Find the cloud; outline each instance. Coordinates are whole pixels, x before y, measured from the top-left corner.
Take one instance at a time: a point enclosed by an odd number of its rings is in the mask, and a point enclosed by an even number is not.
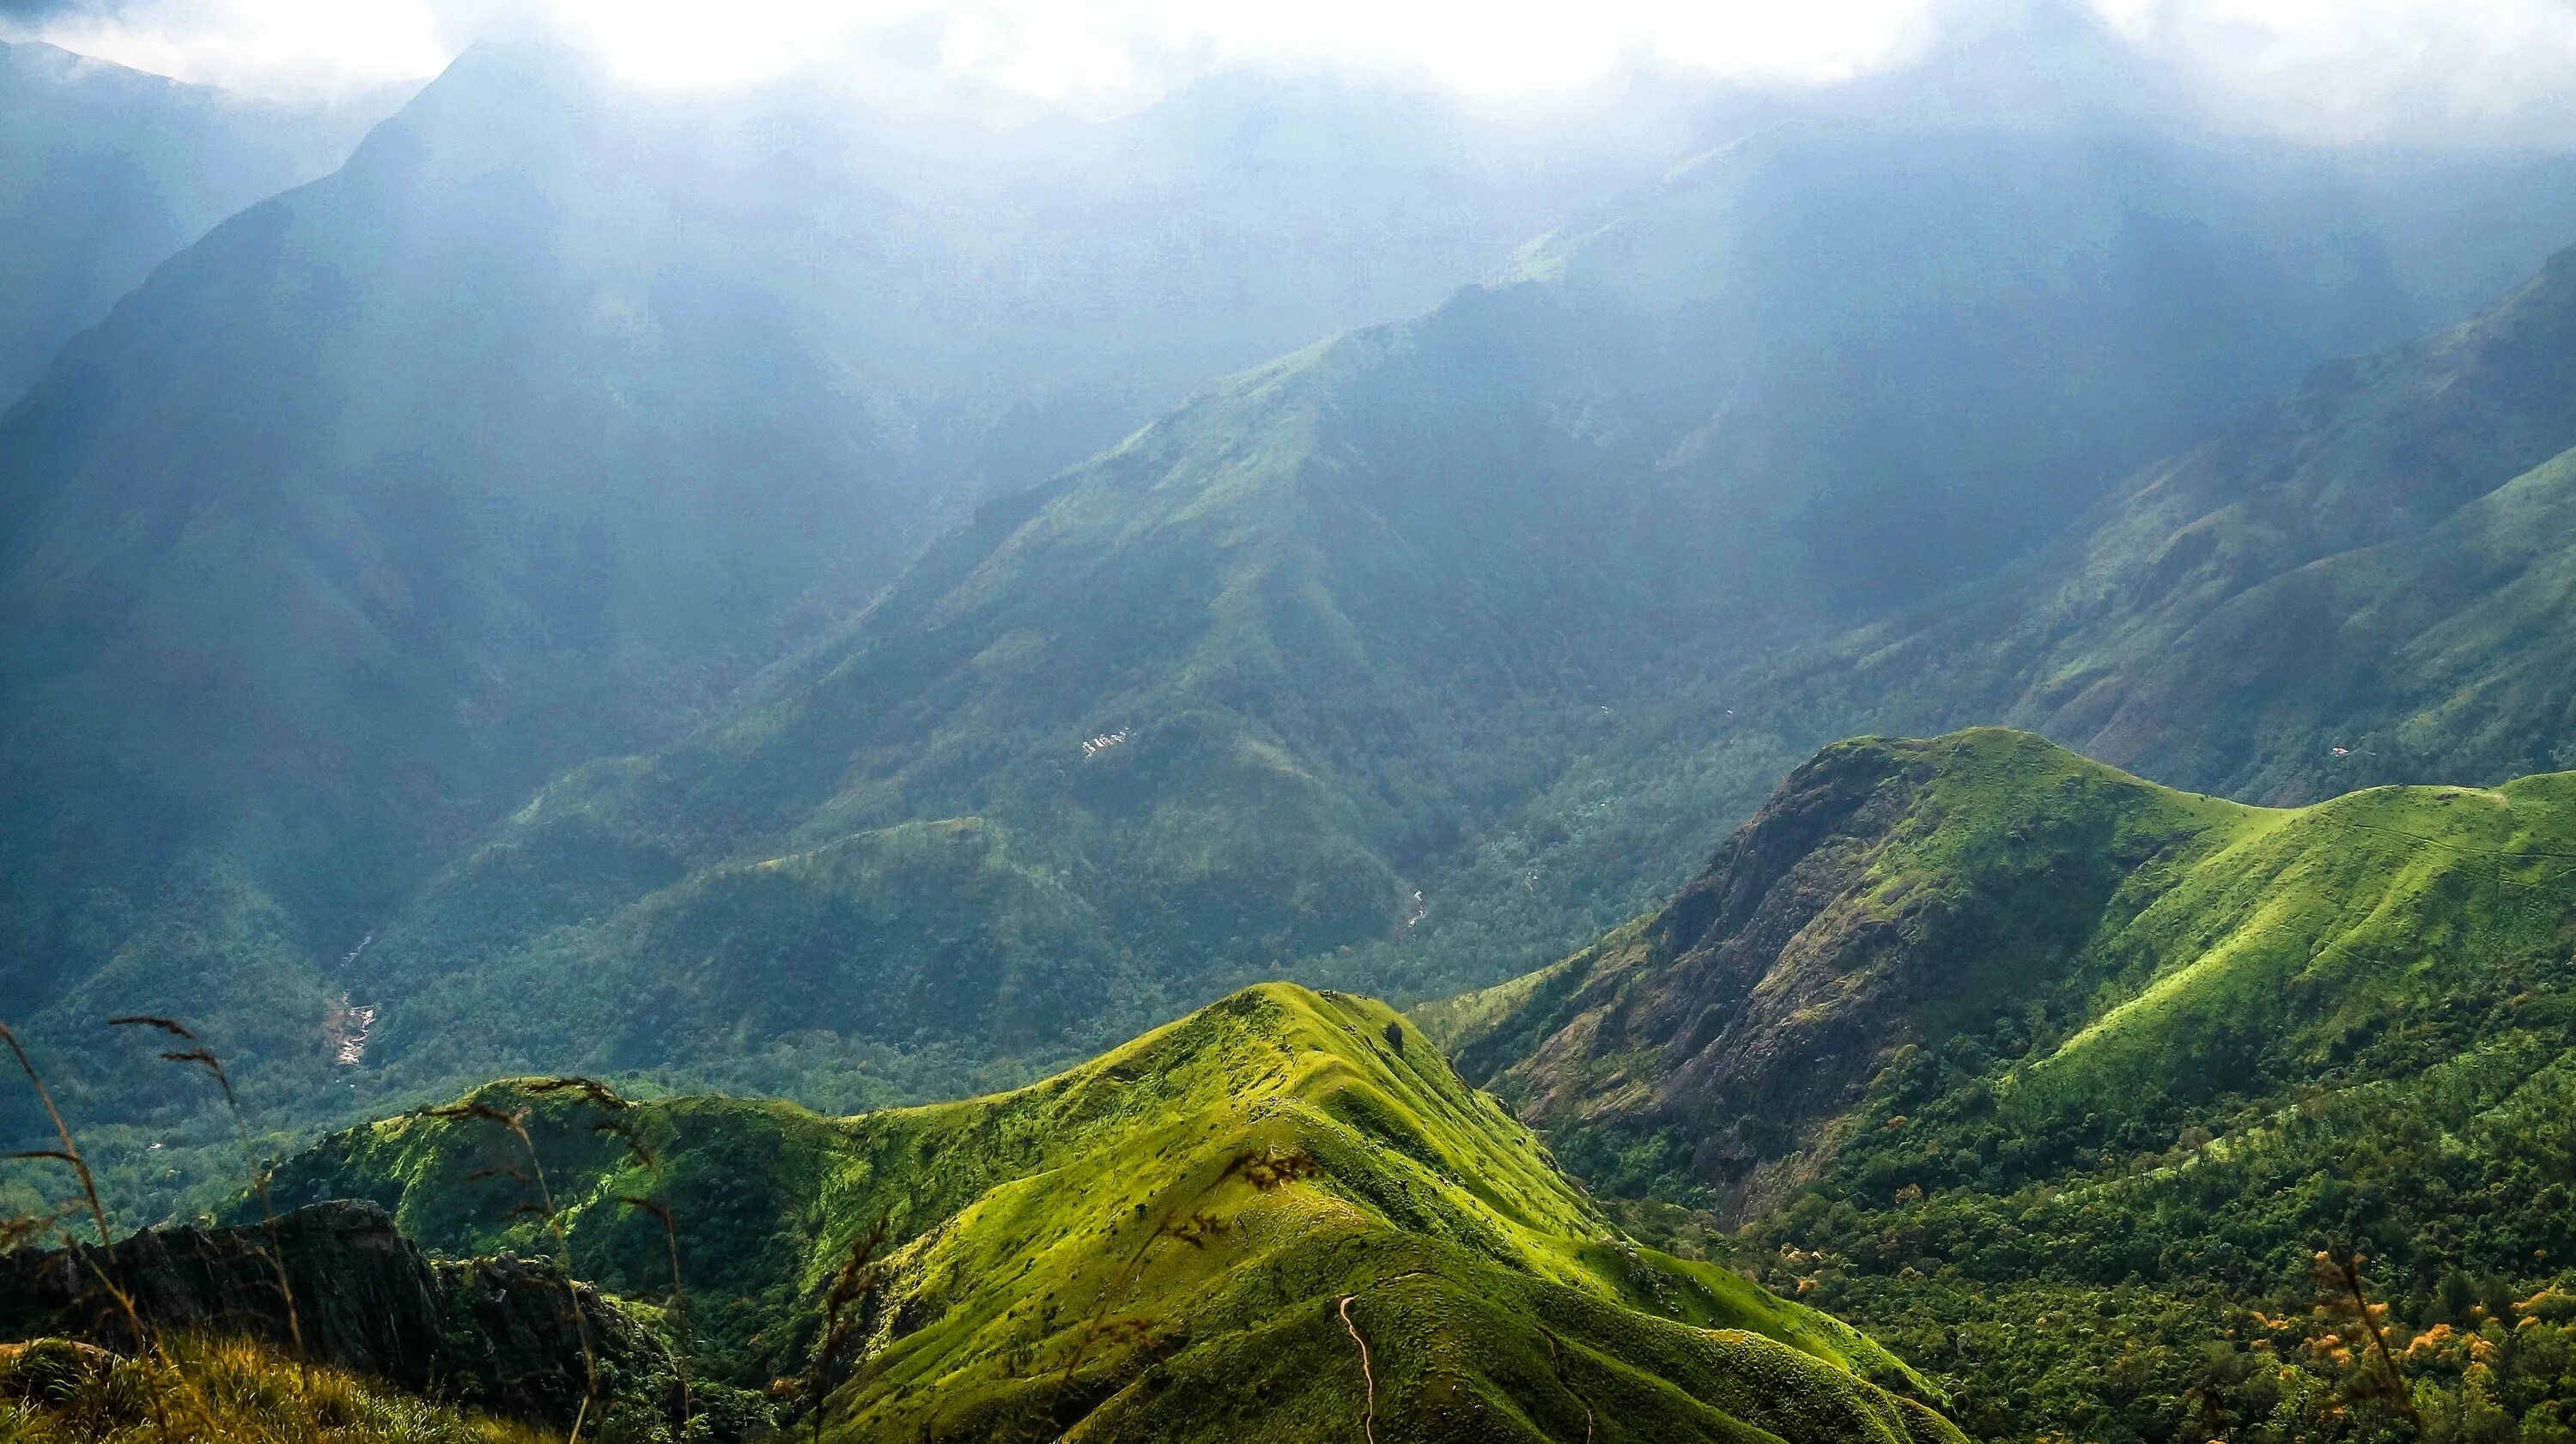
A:
[[[468,42],[482,17],[438,0],[66,0],[0,0],[0,38],[36,38],[127,66],[183,79],[269,94],[323,93],[434,74]]]
[[[564,37],[640,83],[733,84],[793,70],[835,70],[857,83],[981,86],[1092,114],[1131,108],[1210,72],[1247,67],[1400,79],[1496,97],[1569,90],[1639,63],[1756,86],[1828,85],[1900,69],[1957,36],[2010,46],[2015,19],[2076,14],[2106,24],[2121,44],[2226,124],[2326,141],[2416,139],[2445,144],[2525,140],[2576,142],[2576,3],[2565,0],[1347,0],[727,0],[213,0],[0,0],[0,26],[145,69],[252,89],[313,89],[428,75],[477,36],[531,30]]]
[[[2223,118],[2320,141],[2413,140],[2443,144],[2520,141],[2576,143],[2576,5],[2567,0],[2096,0],[2108,20],[2137,48],[2166,65]]]
[[[1251,66],[1397,76],[1486,93],[1576,87],[1641,58],[1743,81],[1805,83],[1840,80],[1899,62],[1927,37],[1937,0],[1693,0],[1228,0],[862,0],[733,0],[719,8],[694,0],[68,0],[0,0],[54,42],[131,65],[244,88],[274,88],[427,74],[476,35],[534,29],[570,38],[637,80],[679,84],[735,82],[823,61],[873,65],[903,55],[950,75],[1084,108],[1128,106],[1214,70]]]

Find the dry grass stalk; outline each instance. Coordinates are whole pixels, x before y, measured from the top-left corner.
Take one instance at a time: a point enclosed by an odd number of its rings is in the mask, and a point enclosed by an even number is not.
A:
[[[270,1170],[257,1152],[234,1089],[218,1057],[189,1030],[171,1018],[135,1015],[110,1019],[110,1026],[141,1026],[161,1031],[198,1046],[183,1050],[165,1051],[159,1056],[165,1061],[202,1068],[215,1080],[237,1134],[249,1180],[262,1206],[265,1252],[286,1310],[293,1357],[300,1362],[308,1358],[300,1321],[300,1312],[287,1266],[270,1188]]]
[[[512,1176],[531,1188],[535,1196],[521,1211],[535,1212],[542,1219],[555,1244],[585,1369],[585,1394],[568,1434],[567,1444],[577,1444],[591,1410],[598,1404],[599,1380],[597,1357],[580,1299],[568,1239],[548,1185],[536,1145],[526,1126],[527,1111],[507,1112],[476,1100],[424,1111],[425,1116],[454,1119],[473,1118],[497,1124],[517,1139],[528,1161],[528,1172],[506,1169],[485,1171]]]
[[[807,1378],[813,1438],[820,1444],[830,1395],[835,1385],[833,1376],[835,1361],[846,1346],[853,1321],[848,1316],[849,1307],[873,1293],[882,1278],[874,1260],[888,1233],[888,1218],[881,1215],[868,1232],[853,1236],[849,1253],[837,1269],[824,1295],[825,1331]]]
[[[2388,1345],[2378,1318],[2379,1309],[2369,1301],[2361,1275],[2362,1256],[2348,1249],[2333,1248],[2319,1251],[2314,1255],[2314,1271],[2319,1280],[2337,1296],[2337,1303],[2350,1309],[2371,1344],[2370,1353],[2379,1363],[2384,1374],[2391,1405],[2411,1422],[2421,1427],[2409,1390]]]
[[[139,1349],[148,1346],[150,1337],[130,1295],[113,1275],[112,1229],[91,1171],[50,1092],[13,1030],[0,1022],[0,1043],[5,1043],[34,1090],[59,1140],[60,1149],[20,1151],[1,1156],[25,1159],[42,1159],[63,1162],[74,1171],[99,1238],[98,1256],[92,1257],[74,1241],[73,1246],[124,1312]]]
[[[146,1326],[132,1296],[115,1276],[112,1229],[92,1172],[49,1089],[16,1034],[8,1025],[0,1022],[0,1044],[5,1044],[33,1089],[56,1134],[60,1149],[22,1151],[0,1156],[60,1161],[74,1170],[100,1241],[95,1257],[75,1240],[67,1241],[122,1311],[138,1352],[156,1347],[155,1337]],[[170,1429],[156,1398],[154,1406],[156,1429],[166,1439]]]
[[[624,1207],[649,1214],[659,1223],[665,1235],[672,1290],[667,1316],[676,1343],[685,1345],[686,1311],[675,1216],[667,1205],[655,1198],[620,1195],[617,1200]],[[613,1117],[595,1126],[599,1131],[613,1134],[626,1146],[631,1160],[647,1171],[659,1189],[665,1178],[659,1156],[620,1119]],[[679,1437],[685,1441],[693,1411],[684,1347],[674,1347],[673,1360],[680,1388]],[[610,1092],[619,1112],[630,1105]]]

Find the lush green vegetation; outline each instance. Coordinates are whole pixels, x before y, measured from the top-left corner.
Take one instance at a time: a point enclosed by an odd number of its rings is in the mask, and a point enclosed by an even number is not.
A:
[[[1663,1202],[1629,1212],[1654,1237],[1691,1231],[1784,1291],[1848,1315],[1947,1379],[1965,1425],[1996,1437],[2057,1433],[2097,1440],[2555,1437],[2572,1396],[2561,1290],[2576,1286],[2566,1114],[2576,1016],[2576,774],[2533,777],[2494,788],[2379,788],[2298,810],[2254,809],[2152,787],[2021,734],[1986,731],[1921,743],[1847,743],[1813,761],[1671,907],[1532,979],[1425,1011],[1424,1019],[1597,1183]],[[2334,1263],[2356,1255],[2362,1306]],[[2390,1353],[2378,1359],[2361,1320],[2365,1304]]]
[[[388,919],[360,974],[385,1014],[361,1094],[408,1102],[497,1071],[572,1067],[677,1085],[778,1090],[836,1109],[1000,1085],[1077,1056],[1231,987],[1275,975],[1415,997],[1495,979],[1644,906],[1815,737],[1840,729],[1831,714],[1724,721],[1725,680],[1894,596],[1943,586],[1962,557],[2020,545],[2089,498],[2105,475],[2223,415],[2254,374],[2379,326],[2280,276],[2252,232],[2174,230],[2144,219],[2128,197],[2140,174],[2168,175],[2231,218],[2260,205],[2208,156],[1979,132],[1928,141],[1811,128],[1734,149],[1527,253],[1509,284],[1469,290],[1424,318],[1337,338],[1226,383],[1052,485],[1002,499],[940,541],[867,611],[774,669],[730,715],[670,747],[569,772]],[[2132,265],[2201,276],[2174,307],[2300,296],[2257,328],[2272,339],[2212,366],[2195,328],[2122,309]],[[1861,334],[1877,345],[1866,425],[1848,387],[1820,396],[1796,381]],[[2047,364],[1915,304],[1927,285],[2024,318],[2014,338]],[[1772,348],[1720,424],[1706,410],[1756,333]],[[1856,509],[1910,538],[1905,555],[1832,532]],[[1820,436],[1825,455],[1780,456],[1756,444],[1765,428]],[[1934,527],[1905,497],[1982,497]],[[1906,468],[1870,465],[1899,434],[1921,444]],[[1900,227],[1885,206],[1889,185],[1921,202]],[[1816,237],[1852,250],[1850,267],[1818,264]],[[1957,401],[1927,422],[1925,387]],[[2062,182],[2065,210],[2027,202]],[[1865,496],[1826,482],[1876,476]]]
[[[659,1304],[707,1377],[742,1387],[809,1376],[841,1269],[858,1247],[872,1283],[844,1299],[856,1323],[825,1423],[830,1438],[1220,1440],[1258,1431],[1312,1438],[1441,1439],[1570,1438],[1735,1439],[1748,1424],[1788,1440],[1954,1438],[1906,1366],[1845,1326],[1718,1269],[1630,1244],[1553,1168],[1530,1134],[1457,1080],[1437,1051],[1382,1004],[1273,984],[1241,993],[1046,1082],[990,1098],[834,1119],[783,1104],[701,1097],[632,1104],[597,1090],[526,1080],[481,1089],[472,1101],[526,1118],[578,1267],[613,1289]],[[544,1247],[516,1137],[487,1117],[452,1111],[390,1120],[330,1139],[280,1171],[278,1197],[376,1197],[426,1246],[455,1252]],[[662,1216],[626,1200],[650,1199],[674,1221],[685,1294],[675,1300]]]
[[[2285,399],[2218,428],[2310,364],[2457,313],[2458,280],[2575,191],[2469,206],[2447,241],[2332,164],[2083,133],[1790,125],[1717,150],[1528,246],[1494,282],[1227,379],[1069,472],[1058,469],[1259,351],[1429,301],[1507,228],[1637,161],[1522,163],[1438,108],[1204,88],[1149,116],[1037,137],[1015,158],[888,122],[625,96],[559,54],[475,53],[325,179],[242,212],[167,263],[0,419],[0,993],[69,1107],[122,1222],[223,1206],[254,1156],[374,1116],[295,1159],[280,1195],[377,1197],[441,1250],[569,1250],[693,1353],[704,1407],[754,1419],[812,1369],[846,1438],[1626,1437],[1948,1438],[1924,1400],[1989,1436],[2560,1443],[2576,1426],[2574,773],[2576,698],[2576,251],[2455,329],[2317,371]],[[67,169],[0,163],[0,395],[69,322],[282,158],[241,154],[203,197],[173,194],[157,144],[233,154],[236,116],[175,88],[150,99],[185,135],[93,141],[47,55],[0,47],[0,162],[31,146]],[[224,1345],[167,1360],[0,1359],[0,1442],[192,1429],[205,1436],[498,1439],[493,1427]],[[138,1011],[183,1016],[235,1067],[245,1138],[192,1057],[97,1025]],[[58,1215],[54,1158],[0,1164],[0,1219]],[[1446,1067],[1430,1036],[1547,1133],[1600,1202]],[[1560,963],[1415,1014],[1269,980],[1422,997],[1495,982],[1597,938]],[[1811,748],[1857,729],[1930,731],[2002,718],[2085,749],[2001,731]],[[17,1091],[0,1092],[0,1153],[46,1136]]]

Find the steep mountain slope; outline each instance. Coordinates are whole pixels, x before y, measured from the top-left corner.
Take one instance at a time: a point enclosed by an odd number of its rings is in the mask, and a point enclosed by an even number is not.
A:
[[[715,1061],[741,1022],[768,1036],[809,1028],[894,1044],[965,1035],[1050,1046],[1141,1023],[1180,1000],[1389,929],[1402,919],[1405,865],[1440,846],[1467,798],[1526,785],[1549,736],[1678,665],[1685,638],[1703,636],[1716,589],[1752,636],[1763,626],[1759,557],[1714,565],[1718,587],[1691,585],[1691,550],[1647,522],[1655,497],[1615,510],[1586,495],[1602,444],[1467,423],[1476,396],[1582,385],[1599,356],[1562,354],[1520,373],[1485,366],[1494,330],[1519,320],[1478,293],[1420,326],[1354,338],[1230,384],[1059,486],[1001,503],[933,552],[853,627],[770,678],[759,705],[661,755],[593,767],[555,784],[386,933],[377,955],[388,1062],[402,1068],[419,1048],[519,1048],[438,1065],[480,1072],[578,1040],[591,1067]],[[454,1029],[458,1018],[504,1015],[510,995],[547,998],[525,1027]],[[590,1003],[561,984],[604,973],[620,986]],[[891,916],[879,897],[938,909],[936,926]],[[1404,390],[1404,363],[1427,352],[1431,376]],[[937,869],[904,886],[887,869]]]
[[[328,105],[258,101],[130,70],[37,42],[0,43],[0,410],[17,400],[71,337],[98,320],[155,267],[224,218],[268,196],[323,175],[345,159],[364,131],[400,103],[402,92],[365,93]]]
[[[189,1012],[259,998],[246,1012],[309,1053],[324,997],[313,964],[356,945],[400,885],[552,769],[665,732],[774,650],[800,604],[859,597],[901,554],[863,406],[819,355],[758,324],[781,306],[709,259],[718,235],[684,231],[659,251],[620,240],[652,229],[650,200],[613,185],[607,112],[574,104],[575,126],[497,61],[462,67],[385,123],[339,173],[244,212],[165,266],[105,324],[83,335],[0,428],[0,602],[13,622],[0,661],[10,798],[7,989],[32,1005],[114,966],[171,976]],[[568,173],[595,177],[587,190],[549,184]]]
[[[2490,781],[2570,761],[2569,705],[2554,602],[2564,594],[2571,498],[2563,453],[2576,439],[2576,255],[2561,253],[2537,276],[2476,319],[2403,350],[2320,370],[2295,395],[2207,445],[2143,474],[2064,545],[1933,617],[1866,633],[1837,656],[1861,660],[1850,688],[2023,720],[2107,760],[2236,794],[2300,802],[2358,782],[2455,777]]]
[[[1983,1433],[2043,1427],[2099,1439],[2164,1438],[2290,1401],[2316,1437],[2366,1437],[2388,1420],[2379,1362],[2310,1305],[2335,1303],[2309,1275],[2317,1251],[2361,1251],[2421,1413],[2562,1408],[2567,1389],[2545,1348],[2464,1379],[2459,1333],[2559,1316],[2462,1298],[2523,1300],[2567,1283],[2576,1256],[2563,1217],[2561,1101],[2576,997],[2576,775],[2535,776],[2494,788],[2378,788],[2297,810],[2256,809],[2152,786],[2024,734],[1987,730],[1922,742],[1839,743],[1800,769],[1671,905],[1539,975],[1424,1010],[1423,1023],[1599,1187],[1709,1207],[1724,1224],[1753,1223],[1744,1262],[1918,1346],[1961,1386],[1962,1417]],[[2100,1313],[2103,1337],[2022,1344],[2001,1325],[2067,1308]]]
[[[1824,1141],[1817,1132],[1845,1113],[1891,1052],[1983,1027],[2063,985],[2091,1006],[2113,967],[2084,956],[2108,914],[2133,915],[2159,887],[2275,816],[2154,788],[2022,733],[1973,732],[1930,743],[1841,743],[1800,768],[1668,907],[1543,973],[1441,1006],[1461,1064],[1540,1120],[1666,1130],[1685,1146],[1685,1171],[1740,1213],[1779,1191],[1776,1173]]]
[[[1560,207],[1634,167],[1571,144],[1526,165],[1528,144],[1426,102],[1320,87],[1206,89],[1112,127],[1041,126],[1016,139],[881,117],[810,94],[637,96],[546,50],[471,51],[327,178],[245,212],[169,263],[0,421],[0,736],[7,752],[0,983],[25,1009],[147,994],[166,1010],[239,1022],[235,1052],[290,1060],[317,1089],[337,1048],[325,961],[352,953],[444,856],[565,767],[681,734],[746,676],[881,586],[955,495],[1031,481],[1109,441],[1206,378],[1340,325],[1430,303]]]
[[[1511,282],[1466,291],[1421,320],[1346,335],[1229,382],[1050,486],[995,502],[852,623],[771,674],[744,710],[671,749],[564,777],[386,929],[360,986],[384,1008],[382,1085],[417,1088],[525,1066],[709,1069],[727,1086],[804,1086],[858,1056],[895,1089],[956,1086],[962,1036],[983,1056],[1058,1057],[1279,967],[1373,987],[1428,989],[1493,976],[1496,959],[1403,942],[1492,825],[1626,737],[1636,715],[2004,549],[2092,495],[2087,483],[2404,306],[2367,247],[2301,204],[2273,208],[2232,159],[2095,137],[1794,127],[1701,160],[1627,208],[1529,250]],[[1951,520],[1905,524],[1922,551],[1832,539],[1844,510],[1914,516],[1876,488],[1951,498]],[[1592,922],[1597,876],[1554,878],[1531,948]],[[1637,884],[1635,852],[1609,862],[1619,907]]]
[[[1494,951],[1562,926],[1524,885],[1530,877],[1678,885],[1679,873],[1639,873],[1639,858],[1704,856],[1810,750],[1851,731],[1926,732],[2004,721],[2178,785],[2265,803],[2298,804],[2380,782],[2493,782],[2576,763],[2563,617],[2571,517],[2564,450],[2576,443],[2576,259],[2562,255],[2479,316],[2406,347],[2319,368],[2296,391],[2194,449],[2143,470],[2033,557],[1887,620],[1752,666],[1638,715],[1481,843],[1480,856],[1447,884],[1454,909],[1426,919],[1425,943]]]
[[[1276,1433],[1311,1439],[1614,1439],[1955,1439],[1904,1367],[1851,1330],[1718,1269],[1660,1255],[1621,1240],[1492,1103],[1461,1086],[1436,1051],[1381,1004],[1275,985],[1241,993],[1057,1078],[999,1097],[834,1120],[782,1104],[695,1097],[635,1104],[591,1088],[522,1081],[479,1090],[474,1102],[525,1117],[578,1263],[619,1293],[667,1296],[672,1254],[657,1216],[620,1200],[650,1198],[673,1219],[699,1369],[750,1384],[799,1369],[816,1346],[828,1284],[853,1245],[883,1221],[879,1289],[854,1305],[857,1325],[824,1431],[832,1438],[1192,1440]],[[513,1135],[483,1117],[402,1116],[333,1138],[284,1167],[280,1197],[372,1196],[428,1246],[460,1252],[533,1241]]]

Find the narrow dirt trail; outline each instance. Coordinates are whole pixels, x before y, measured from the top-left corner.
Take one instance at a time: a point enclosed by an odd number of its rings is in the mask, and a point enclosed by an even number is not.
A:
[[[1350,1316],[1350,1305],[1357,1295],[1342,1295],[1337,1310],[1346,1330],[1359,1349],[1367,1393],[1363,1424],[1365,1444],[1374,1444],[1374,1379],[1368,1347],[1358,1332]]]

